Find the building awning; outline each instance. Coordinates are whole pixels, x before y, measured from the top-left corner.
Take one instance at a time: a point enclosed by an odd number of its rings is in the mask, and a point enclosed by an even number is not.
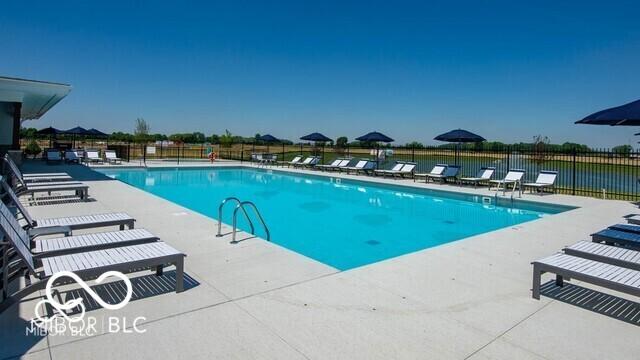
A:
[[[7,77],[0,76],[0,102],[6,102],[13,103],[15,102],[22,103],[20,120],[25,120],[38,119],[61,100],[70,92],[72,87],[68,84],[64,84]]]

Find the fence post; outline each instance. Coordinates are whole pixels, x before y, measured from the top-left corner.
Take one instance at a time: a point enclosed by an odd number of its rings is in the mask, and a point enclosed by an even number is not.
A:
[[[128,143],[127,146],[127,162],[130,162],[130,143]]]
[[[576,170],[576,148],[574,147],[572,151],[572,195],[576,196],[576,179],[577,175]]]
[[[141,144],[142,148],[143,156],[143,161],[146,166],[146,146],[143,144]]]
[[[180,160],[180,145],[178,145],[177,148],[177,163],[179,166]]]
[[[244,143],[241,143],[240,161],[242,163],[243,163],[244,147]]]
[[[412,160],[410,161],[415,162],[415,145],[412,145],[412,149],[410,150],[412,150],[411,157]]]
[[[283,161],[284,163],[285,159],[285,144],[283,141],[282,146],[282,157],[281,161]]]

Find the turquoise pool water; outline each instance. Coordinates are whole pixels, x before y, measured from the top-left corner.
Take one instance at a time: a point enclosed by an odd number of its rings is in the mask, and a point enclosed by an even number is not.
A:
[[[570,208],[529,202],[515,202],[514,206],[498,206],[485,202],[495,199],[447,192],[416,189],[390,185],[379,185],[368,182],[354,181],[245,168],[179,168],[159,169],[99,169],[106,175],[216,219],[218,206],[223,199],[232,196],[255,202],[269,226],[272,242],[341,270],[345,270],[532,220],[569,209]],[[222,221],[231,224],[233,206],[228,204]],[[256,221],[256,234],[264,237],[264,232]],[[248,231],[248,223],[239,220],[239,227]],[[216,241],[213,235],[216,230],[212,228],[212,241]]]

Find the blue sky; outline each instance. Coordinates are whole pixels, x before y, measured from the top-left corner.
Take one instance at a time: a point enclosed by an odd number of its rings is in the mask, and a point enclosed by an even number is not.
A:
[[[553,142],[575,141],[601,147],[637,142],[632,134],[640,129],[572,125],[574,121],[592,112],[640,98],[640,24],[637,19],[640,6],[632,1],[543,1],[531,2],[509,1],[401,1],[331,2],[281,1],[263,2],[235,1],[220,3],[198,2],[163,2],[15,1],[5,3],[0,14],[0,75],[64,82],[73,85],[73,92],[44,118],[25,126],[66,128],[79,125],[108,131],[131,131],[136,117],[145,117],[154,132],[188,132],[221,133],[225,129],[247,137],[259,132],[293,140],[315,130],[332,137],[344,135],[351,139],[371,130],[383,131],[401,143],[415,140],[431,144],[437,134],[456,128],[466,128],[494,141],[530,141],[535,134],[547,135]]]

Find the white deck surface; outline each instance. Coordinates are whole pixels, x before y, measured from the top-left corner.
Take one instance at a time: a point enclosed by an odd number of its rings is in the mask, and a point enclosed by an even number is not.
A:
[[[184,272],[193,279],[185,282],[187,290],[177,295],[171,288],[171,270],[161,280],[148,271],[134,275],[134,300],[123,309],[113,312],[97,308],[86,313],[91,316],[146,317],[143,334],[101,332],[89,337],[65,335],[41,337],[24,335],[27,322],[32,316],[37,295],[0,314],[0,359],[23,355],[27,359],[249,359],[639,359],[640,350],[640,299],[573,282],[561,292],[552,289],[538,301],[531,298],[532,261],[549,255],[579,240],[588,240],[590,233],[623,220],[621,216],[639,211],[636,206],[627,202],[558,195],[543,196],[524,194],[523,199],[581,206],[575,210],[342,272],[256,237],[230,245],[230,236],[215,238],[216,221],[126,184],[97,175],[83,166],[50,166],[26,164],[25,171],[66,171],[90,185],[90,197],[96,201],[65,203],[45,202],[28,208],[35,218],[124,210],[138,220],[135,225],[149,230],[186,255]],[[487,189],[417,184],[433,188],[487,194]],[[413,181],[376,178],[372,180],[414,186]]]

